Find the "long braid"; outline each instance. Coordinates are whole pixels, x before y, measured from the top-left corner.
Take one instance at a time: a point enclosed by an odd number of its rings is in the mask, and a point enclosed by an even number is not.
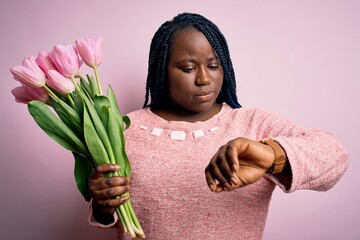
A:
[[[216,102],[221,103],[225,102],[233,108],[238,108],[242,106],[237,102],[236,87],[236,82],[235,75],[227,43],[225,38],[216,25],[209,20],[198,14],[186,13],[182,13],[175,17],[172,21],[168,21],[162,24],[154,36],[150,47],[148,73],[146,87],[146,93],[144,107],[149,106],[156,106],[167,93],[167,65],[173,40],[176,33],[186,28],[192,27],[203,33],[218,55],[224,71],[224,79],[222,87]],[[151,100],[149,105],[149,94]]]

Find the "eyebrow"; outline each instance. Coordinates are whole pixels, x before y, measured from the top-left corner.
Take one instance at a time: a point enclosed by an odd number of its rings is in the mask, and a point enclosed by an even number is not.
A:
[[[186,58],[176,62],[176,64],[178,64],[186,62],[196,62],[196,60],[197,59],[193,58],[189,57],[191,58]],[[210,62],[211,62],[215,60],[217,61],[221,61],[220,60],[218,56],[212,56],[214,57],[210,57],[207,59],[209,63]]]

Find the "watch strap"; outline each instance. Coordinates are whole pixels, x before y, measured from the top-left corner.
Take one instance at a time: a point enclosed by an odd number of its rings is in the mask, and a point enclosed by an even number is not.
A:
[[[282,148],[275,140],[268,138],[269,139],[264,139],[260,140],[260,142],[271,147],[274,151],[275,155],[275,159],[272,165],[267,172],[269,174],[276,174],[282,172],[286,162],[286,154],[284,150]]]

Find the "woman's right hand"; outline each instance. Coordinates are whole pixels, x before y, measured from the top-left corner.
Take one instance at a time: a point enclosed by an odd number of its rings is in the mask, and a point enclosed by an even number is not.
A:
[[[94,216],[97,221],[104,224],[111,223],[113,220],[113,215],[115,208],[124,203],[129,199],[129,196],[117,197],[129,191],[130,185],[129,178],[119,176],[107,178],[105,176],[106,173],[118,171],[120,168],[118,165],[110,164],[97,165],[89,178],[88,186],[90,194],[92,197],[93,204],[92,204]]]

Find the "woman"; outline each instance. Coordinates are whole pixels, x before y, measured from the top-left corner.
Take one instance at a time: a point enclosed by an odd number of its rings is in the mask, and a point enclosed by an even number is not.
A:
[[[118,239],[123,239],[122,229],[114,212],[115,207],[127,201],[127,197],[114,198],[130,190],[133,206],[148,239],[262,239],[271,196],[276,184],[288,193],[299,189],[328,190],[339,180],[348,166],[348,157],[341,145],[333,135],[320,130],[310,130],[304,129],[270,112],[258,109],[241,108],[236,96],[235,76],[225,38],[214,24],[202,16],[195,14],[184,13],[163,24],[154,35],[151,46],[144,108],[129,114],[132,124],[125,134],[127,141],[126,150],[132,166],[131,182],[125,177],[104,178],[105,173],[117,170],[119,166],[103,165],[97,167],[89,180],[89,188],[92,196],[90,222],[100,227],[118,227]]]

